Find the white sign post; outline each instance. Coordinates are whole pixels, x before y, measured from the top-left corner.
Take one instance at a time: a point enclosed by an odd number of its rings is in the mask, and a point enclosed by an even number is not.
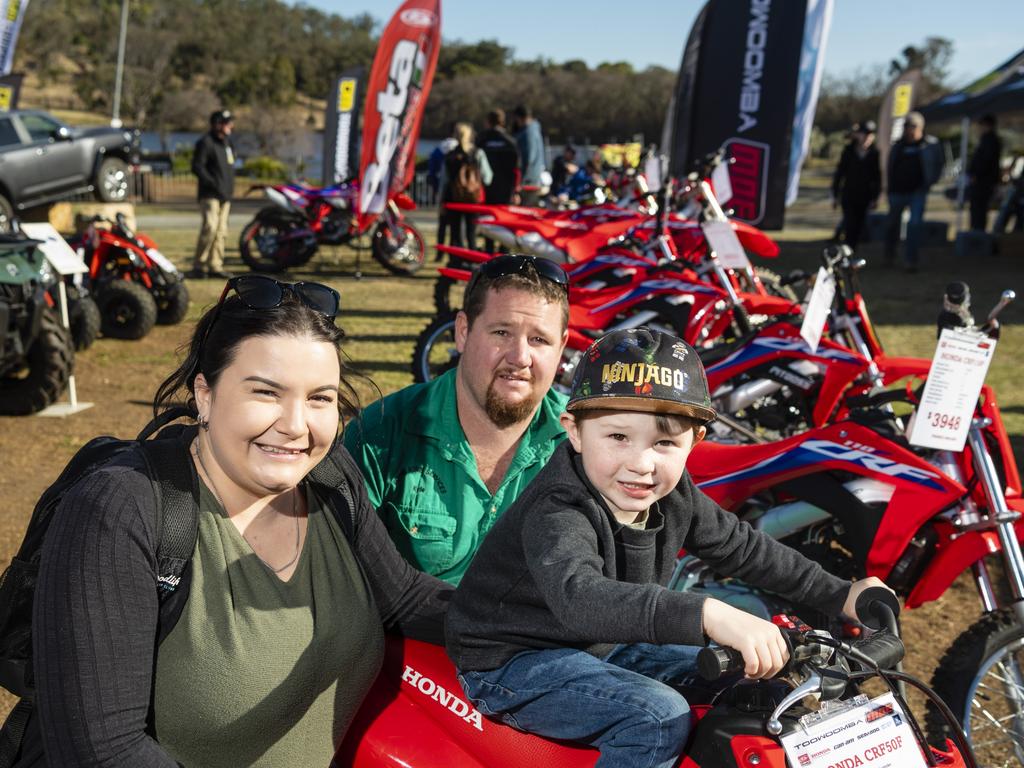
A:
[[[867,768],[922,768],[926,766],[924,755],[906,718],[891,692],[874,699],[852,707],[832,716],[827,716],[780,738],[790,766],[797,768]]]
[[[982,333],[953,329],[942,329],[921,399],[909,428],[909,442],[917,446],[958,452],[963,450],[980,393],[996,347],[996,341]]]
[[[729,220],[723,221],[713,220],[705,222],[701,225],[711,249],[722,266],[729,269],[744,270],[751,269],[751,264]]]
[[[800,334],[814,352],[818,348],[837,288],[834,278],[826,268],[820,267],[804,314]]]
[[[21,225],[21,231],[32,239],[40,241],[39,249],[50,265],[59,276],[58,285],[60,312],[63,325],[70,332],[70,325],[64,276],[87,273],[88,269],[80,255],[76,253],[50,223],[26,223]],[[70,415],[92,407],[94,403],[78,401],[75,376],[73,372],[69,377],[68,386],[69,403],[56,403],[37,413],[38,416],[54,417]]]

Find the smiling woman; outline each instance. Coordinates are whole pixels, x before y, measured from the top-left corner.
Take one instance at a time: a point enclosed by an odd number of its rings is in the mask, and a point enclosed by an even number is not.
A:
[[[411,568],[398,554],[370,505],[358,471],[336,439],[341,416],[358,404],[338,353],[343,331],[334,324],[339,295],[327,286],[248,276],[230,280],[218,304],[200,319],[182,364],[158,389],[154,408],[163,412],[182,395],[197,423],[172,436],[192,467],[198,507],[196,544],[176,591],[173,611],[158,595],[160,512],[143,452],[127,452],[77,483],[58,507],[43,550],[33,625],[37,707],[17,765],[237,766],[328,765],[381,664],[385,628],[440,643],[448,586]],[[310,481],[310,472],[326,458],[337,471],[338,489]]]

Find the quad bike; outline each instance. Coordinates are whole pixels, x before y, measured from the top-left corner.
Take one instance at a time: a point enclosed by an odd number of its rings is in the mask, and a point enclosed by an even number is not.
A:
[[[358,182],[344,182],[338,185],[322,188],[299,183],[253,187],[248,192],[260,189],[272,204],[261,209],[243,229],[239,241],[241,259],[255,272],[279,272],[308,263],[320,245],[341,245],[351,242],[362,234],[356,214],[359,191]],[[404,218],[402,211],[415,208],[415,204],[407,194],[399,193],[391,196],[370,231],[371,252],[375,260],[391,273],[403,275],[413,274],[423,266],[425,250],[422,237],[412,224]]]
[[[110,338],[137,339],[144,337],[155,324],[178,324],[185,318],[189,304],[189,293],[182,274],[159,250],[154,242],[144,234],[133,232],[128,226],[123,214],[118,213],[114,222],[102,216],[92,217],[83,233],[69,240],[69,245],[81,254],[89,269],[88,288],[94,296],[101,315],[101,328],[103,335]]]
[[[91,347],[100,334],[102,319],[99,308],[93,296],[88,289],[81,275],[77,275],[64,277],[70,331],[76,351],[83,351]],[[56,276],[47,284],[47,303],[54,308],[59,307],[59,287],[57,281],[60,277]]]
[[[910,447],[890,406],[899,401],[914,403],[918,395],[909,387],[865,394],[848,398],[849,418],[769,444],[729,445],[704,441],[691,454],[687,466],[698,487],[726,508],[842,576],[878,576],[905,597],[908,609],[941,597],[959,575],[968,572],[977,589],[984,615],[953,642],[935,671],[932,685],[962,724],[981,764],[988,766],[1017,765],[1024,760],[1024,676],[1021,669],[1024,640],[1024,560],[1018,540],[1024,535],[1024,506],[1018,469],[992,389],[983,386],[964,449],[958,452]],[[951,730],[933,703],[928,709],[928,730],[934,744],[941,744]],[[1001,555],[1006,589],[996,588],[987,557]],[[680,565],[680,582],[703,570],[693,559]],[[1012,296],[1005,296],[982,329],[992,335],[999,333],[995,314]]]
[[[45,284],[53,280],[51,269],[36,246],[39,242],[5,234],[0,239],[0,415],[26,415],[38,411],[55,402],[66,388],[74,364],[74,347],[71,337],[46,292]]]
[[[363,768],[402,766],[410,768],[520,768],[526,764],[556,768],[582,768],[594,765],[598,752],[585,747],[546,740],[483,717],[463,695],[452,666],[441,648],[412,640],[389,638],[384,666],[331,764]],[[810,712],[799,704],[809,695],[825,701],[852,699],[863,681],[873,678],[888,682],[909,677],[888,669],[902,658],[903,648],[899,636],[885,629],[850,646],[821,630],[814,631],[790,615],[775,618],[791,649],[791,660],[775,681],[738,681],[716,697],[686,689],[697,722],[677,768],[785,768],[788,764],[778,738],[798,729],[800,717]],[[927,765],[974,766],[969,749],[952,716],[950,732],[959,743],[946,742],[942,749],[928,748],[908,709],[904,708],[914,725],[921,754]],[[698,662],[703,676],[711,681],[725,675],[738,680],[736,654],[730,649],[711,647],[702,650]],[[867,589],[858,602],[858,614],[879,616],[873,626],[896,625],[892,610],[898,606],[887,591]]]

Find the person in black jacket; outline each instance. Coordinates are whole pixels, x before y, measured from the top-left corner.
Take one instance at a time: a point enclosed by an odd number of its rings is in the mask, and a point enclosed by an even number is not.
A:
[[[339,295],[329,287],[313,283],[286,284],[260,274],[231,279],[220,301],[199,320],[183,363],[158,389],[153,406],[161,411],[183,397],[197,422],[181,431],[179,441],[198,491],[198,530],[193,554],[175,593],[186,598],[163,641],[165,611],[158,595],[157,544],[161,517],[143,451],[131,451],[88,475],[69,490],[55,512],[42,551],[32,619],[36,707],[17,766],[129,766],[137,768],[328,765],[381,667],[385,629],[440,643],[450,586],[409,566],[395,548],[367,496],[358,468],[337,437],[341,413],[354,413],[357,397],[339,356],[343,331],[334,324]],[[341,498],[309,480],[319,462],[331,462],[339,471]]]
[[[515,140],[507,131],[505,124],[505,112],[499,108],[488,113],[485,122],[486,128],[478,138],[478,145],[485,153],[493,174],[491,182],[486,185],[484,203],[489,204],[509,204],[519,181],[519,153]]]
[[[569,437],[519,498],[495,523],[457,588],[446,622],[447,649],[466,694],[483,713],[540,736],[584,742],[600,749],[600,768],[669,767],[676,764],[691,727],[691,713],[684,696],[666,683],[681,683],[696,674],[696,654],[707,638],[742,652],[747,677],[762,678],[779,672],[789,655],[776,625],[700,593],[667,589],[680,548],[700,558],[720,576],[733,576],[827,613],[855,616],[856,598],[865,587],[885,585],[874,577],[852,584],[828,574],[820,566],[728,513],[703,494],[685,472],[685,461],[713,417],[705,373],[695,350],[677,337],[641,328],[612,332],[593,343],[578,366],[563,422]]]
[[[846,244],[855,249],[859,243],[868,210],[875,207],[881,191],[881,178],[880,157],[875,143],[876,124],[871,120],[854,124],[852,131],[852,140],[845,146],[834,174],[832,185],[832,196],[833,206],[842,205]]]
[[[195,251],[193,266],[187,276],[194,278],[212,277],[226,279],[231,276],[224,271],[223,263],[229,212],[234,189],[234,170],[235,154],[230,138],[234,126],[233,114],[228,110],[218,110],[210,115],[210,131],[199,139],[195,146],[192,163],[192,172],[198,177],[198,198],[203,219]]]
[[[1002,148],[1000,139],[996,131],[996,117],[991,114],[986,114],[977,121],[980,133],[978,145],[970,159],[967,171],[968,175],[970,210],[970,230],[983,231],[987,230],[987,218],[990,202],[1001,176],[1000,160]]]

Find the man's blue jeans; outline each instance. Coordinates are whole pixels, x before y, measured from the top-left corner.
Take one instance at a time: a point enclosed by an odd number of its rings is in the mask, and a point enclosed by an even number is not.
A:
[[[697,646],[635,644],[618,646],[602,659],[575,649],[564,648],[520,653],[501,667],[485,672],[460,672],[459,679],[465,692],[480,711],[519,729],[545,737],[588,743],[601,751],[595,768],[671,768],[685,746],[691,729],[691,712],[684,696],[665,683],[684,685],[695,682]]]
[[[889,201],[889,212],[886,241],[887,254],[888,258],[894,258],[896,246],[899,242],[901,218],[904,210],[909,206],[910,214],[906,237],[906,265],[915,268],[918,264],[918,251],[925,209],[927,191],[910,193],[890,193],[888,197]]]

